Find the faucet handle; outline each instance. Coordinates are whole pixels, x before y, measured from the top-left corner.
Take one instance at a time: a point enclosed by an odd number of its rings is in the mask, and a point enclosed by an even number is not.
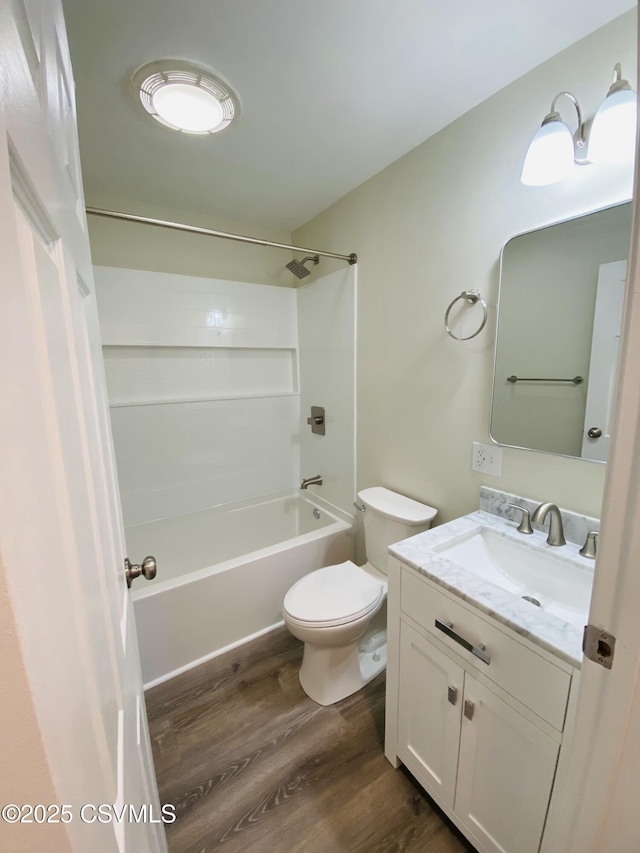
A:
[[[510,503],[509,507],[522,511],[522,517],[520,523],[517,528],[518,532],[525,534],[533,534],[533,530],[531,525],[529,509],[516,504]]]
[[[597,552],[597,546],[599,534],[598,531],[589,531],[584,544],[579,553],[583,556],[589,559],[595,559]]]

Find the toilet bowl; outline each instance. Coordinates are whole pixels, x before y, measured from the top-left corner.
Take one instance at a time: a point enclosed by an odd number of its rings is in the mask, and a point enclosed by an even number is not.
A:
[[[301,685],[309,697],[321,705],[332,704],[360,689],[384,668],[387,659],[380,654],[366,666],[359,649],[359,640],[365,633],[373,617],[381,608],[386,596],[386,582],[352,563],[347,562],[317,570],[299,580],[286,594],[283,606],[284,621],[291,633],[306,644],[299,676]]]
[[[437,513],[435,509],[381,487],[374,487],[360,492],[357,496],[365,507],[365,547],[370,560],[362,567],[350,561],[318,569],[297,581],[286,594],[283,604],[283,618],[290,632],[305,643],[302,663],[299,675],[301,686],[310,698],[322,705],[330,705],[359,690],[386,667],[386,597],[387,590],[386,565],[388,545],[427,529]]]

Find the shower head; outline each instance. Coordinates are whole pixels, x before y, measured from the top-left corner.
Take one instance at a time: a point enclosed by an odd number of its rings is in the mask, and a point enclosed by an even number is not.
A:
[[[286,267],[300,279],[310,275],[310,271],[303,265],[307,262],[312,260],[315,266],[319,263],[319,255],[304,257],[301,262],[295,259],[286,264]]]

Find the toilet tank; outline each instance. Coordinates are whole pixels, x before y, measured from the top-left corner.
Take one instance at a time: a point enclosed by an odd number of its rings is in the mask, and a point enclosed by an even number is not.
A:
[[[427,530],[437,514],[437,510],[431,507],[380,486],[365,489],[358,493],[358,498],[365,507],[364,520],[365,548],[367,560],[381,572],[387,573],[388,546],[392,544]]]

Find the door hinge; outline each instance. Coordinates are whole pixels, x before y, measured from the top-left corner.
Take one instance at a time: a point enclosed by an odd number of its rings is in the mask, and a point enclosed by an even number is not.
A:
[[[582,649],[586,657],[608,669],[612,668],[616,638],[611,634],[593,625],[587,625],[584,629]]]

